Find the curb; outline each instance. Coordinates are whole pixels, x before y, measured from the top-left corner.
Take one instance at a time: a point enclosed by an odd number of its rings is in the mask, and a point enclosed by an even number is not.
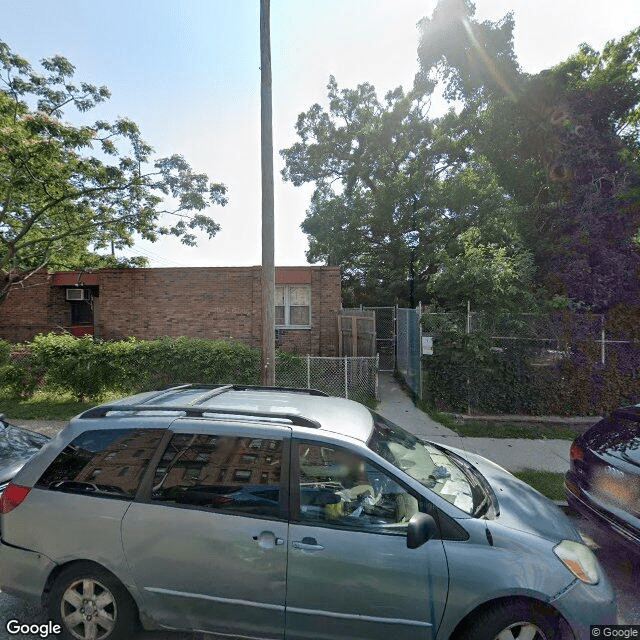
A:
[[[501,414],[497,415],[481,415],[453,413],[443,413],[443,414],[449,416],[455,420],[472,421],[518,422],[537,423],[559,423],[571,425],[587,425],[591,426],[601,420],[602,416],[584,416],[572,417],[554,416],[512,415]]]

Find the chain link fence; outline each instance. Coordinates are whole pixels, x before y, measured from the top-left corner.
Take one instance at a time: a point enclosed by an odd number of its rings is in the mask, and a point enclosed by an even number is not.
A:
[[[565,311],[542,314],[526,313],[506,315],[469,312],[423,313],[422,320],[424,335],[432,337],[437,348],[434,355],[423,357],[423,379],[426,397],[441,409],[485,413],[538,413],[576,415],[605,412],[622,404],[636,403],[640,397],[640,316],[615,311],[606,315]]]
[[[320,390],[332,396],[344,397],[368,404],[378,400],[378,357],[328,357],[306,356],[278,351],[276,358],[276,387],[312,388]],[[18,395],[41,388],[51,363],[41,362],[34,369],[33,350],[28,344],[15,345],[0,341],[0,388],[11,384]],[[67,370],[79,370],[81,366],[88,372],[83,375],[79,373],[77,377],[100,379],[100,364],[109,359],[108,353],[101,359],[98,353],[100,345],[96,345],[95,358],[81,360],[82,355],[69,353]],[[259,352],[242,353],[244,359],[234,362],[232,353],[230,367],[237,366],[244,374],[244,378],[237,381],[244,384],[259,384]],[[156,385],[171,384],[177,381],[194,381],[200,379],[203,363],[185,360],[183,368],[178,372],[167,372],[167,380],[159,379]],[[177,358],[165,357],[169,352],[163,352],[162,361],[175,364]],[[201,354],[205,360],[216,355]],[[212,382],[232,382],[225,379]],[[58,379],[60,385],[65,383]]]
[[[533,347],[538,347],[540,363],[544,364],[569,356],[578,344],[591,343],[599,349],[600,362],[604,367],[610,357],[620,358],[631,349],[637,348],[636,341],[613,330],[607,326],[607,319],[604,314],[574,313],[567,315],[559,312],[547,314],[524,313],[499,316],[478,312],[444,312],[442,313],[423,313],[422,318],[422,325],[425,335],[436,337],[446,332],[467,333],[483,333],[491,338],[497,350],[505,347],[512,341],[526,341]]]
[[[289,354],[279,354],[276,359],[275,375],[276,381],[276,386],[283,387],[310,388],[320,390],[332,396],[343,397],[365,403],[370,403],[378,399],[378,357],[334,357],[300,356]]]
[[[376,348],[380,358],[380,371],[394,371],[396,368],[396,311],[395,307],[364,307],[364,311],[375,311]]]

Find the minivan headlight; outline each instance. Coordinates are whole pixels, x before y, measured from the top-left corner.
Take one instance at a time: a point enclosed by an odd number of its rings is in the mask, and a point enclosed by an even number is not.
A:
[[[599,582],[599,576],[598,563],[595,555],[588,547],[583,544],[574,541],[564,540],[554,547],[554,553],[562,562],[577,578],[586,583],[594,585]]]

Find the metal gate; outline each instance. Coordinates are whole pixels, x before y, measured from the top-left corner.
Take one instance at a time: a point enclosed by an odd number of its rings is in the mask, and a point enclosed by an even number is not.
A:
[[[375,312],[376,335],[376,348],[379,355],[379,371],[394,371],[396,367],[396,307],[364,307],[364,310],[371,310]]]
[[[402,376],[405,382],[413,392],[417,398],[422,398],[421,344],[422,340],[421,321],[421,308],[415,309],[397,309],[396,325],[397,329],[397,370]]]

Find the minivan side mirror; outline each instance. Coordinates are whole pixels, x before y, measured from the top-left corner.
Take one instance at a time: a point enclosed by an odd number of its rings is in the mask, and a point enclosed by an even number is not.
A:
[[[437,526],[433,516],[420,512],[413,515],[408,523],[407,536],[407,548],[414,549],[419,547],[437,534]]]

